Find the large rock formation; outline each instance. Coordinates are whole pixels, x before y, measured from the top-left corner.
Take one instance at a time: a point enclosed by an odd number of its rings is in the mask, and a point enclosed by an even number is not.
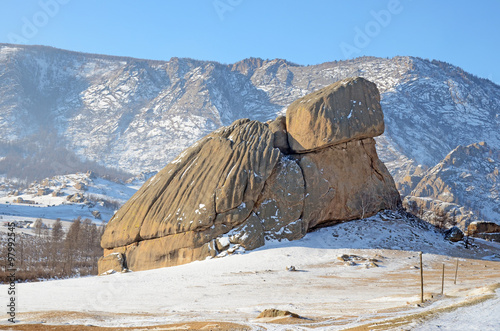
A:
[[[467,235],[484,239],[494,241],[500,242],[500,224],[495,223],[491,222],[473,222],[468,225],[467,231]]]
[[[124,267],[134,271],[176,265],[215,256],[235,245],[240,245],[247,249],[254,249],[263,245],[266,239],[299,239],[313,228],[372,215],[382,209],[395,207],[401,202],[392,177],[377,156],[373,137],[382,133],[384,126],[378,91],[374,84],[361,78],[351,78],[334,84],[296,101],[287,112],[287,116],[265,123],[243,119],[213,132],[186,150],[143,186],[111,219],[102,238],[104,256],[119,252],[124,258]],[[105,263],[99,264],[99,273],[107,272]]]

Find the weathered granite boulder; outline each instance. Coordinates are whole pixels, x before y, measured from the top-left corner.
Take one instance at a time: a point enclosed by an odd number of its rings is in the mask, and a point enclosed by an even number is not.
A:
[[[446,240],[448,240],[452,242],[457,242],[462,240],[464,236],[464,233],[457,227],[455,226],[445,231],[444,235]]]
[[[46,188],[39,188],[37,192],[36,196],[42,196],[50,194],[52,191],[50,189]]]
[[[325,103],[320,115],[314,115],[318,123],[299,130],[302,135],[308,130],[312,141],[316,143],[299,152],[288,143],[300,136],[286,128],[298,115],[296,106],[292,105],[287,116],[265,123],[243,119],[215,131],[188,148],[156,175],[148,180],[143,186],[109,221],[101,242],[105,255],[119,253],[124,256],[125,267],[132,270],[140,270],[177,265],[216,256],[220,253],[241,246],[247,249],[254,249],[264,245],[266,240],[299,239],[313,228],[362,217],[368,217],[383,209],[393,208],[400,204],[400,198],[392,178],[376,154],[373,136],[383,132],[383,118],[377,89],[373,84],[359,78],[338,83],[305,97],[309,106],[300,111],[315,111],[321,102]],[[317,128],[331,128],[322,132],[323,136],[318,135]],[[105,272],[106,267],[100,263],[99,272]],[[356,105],[347,107],[355,99]],[[335,124],[343,129],[334,130]],[[354,129],[346,129],[351,123]]]
[[[463,231],[467,228],[467,224],[471,223],[474,218],[474,215],[472,211],[458,204],[448,202],[444,202],[438,199],[434,199],[426,197],[418,197],[409,195],[405,197],[402,203],[404,208],[413,214],[440,228],[449,228],[456,225]]]
[[[155,176],[149,179],[139,191],[116,213],[107,226],[101,242],[106,254],[116,251],[126,254],[127,268],[135,270],[174,265],[214,256],[217,252],[214,240],[218,237],[241,225],[243,229],[250,230],[244,224],[250,217],[260,196],[266,181],[271,174],[280,157],[280,150],[273,148],[273,134],[265,124],[247,119],[237,121],[230,126],[221,128],[201,140],[186,150]],[[255,248],[257,244],[262,245],[264,241],[251,238],[249,247]],[[248,234],[236,241],[243,243]]]
[[[289,146],[295,152],[300,153],[311,151],[356,139],[370,138],[381,135],[384,131],[384,119],[380,104],[380,94],[375,84],[362,78],[358,77],[345,79],[330,85],[293,102],[287,110],[286,125]]]
[[[85,198],[83,194],[79,193],[74,193],[76,194],[68,195],[66,198],[67,201],[75,203],[81,203],[85,201]]]
[[[112,218],[106,228],[102,241],[103,248],[108,249],[177,234],[190,232],[222,234],[243,223],[250,215],[267,179],[271,174],[280,157],[280,152],[273,147],[273,135],[266,125],[256,121],[240,120],[227,127],[223,127],[204,138],[186,150],[156,175],[147,181],[144,185]],[[205,240],[200,238],[200,244],[205,244]]]
[[[93,210],[92,213],[93,216],[97,219],[101,219],[101,213],[97,210]]]
[[[262,318],[268,318],[285,317],[298,318],[302,318],[297,314],[293,313],[289,311],[285,311],[276,309],[266,309],[260,313],[257,318],[259,319]]]
[[[468,235],[473,236],[475,236],[482,233],[500,233],[500,224],[499,224],[492,222],[477,221],[469,224],[467,229]]]
[[[59,190],[56,190],[52,191],[51,195],[54,197],[58,197],[63,195],[63,193]]]
[[[265,244],[264,233],[262,222],[256,215],[253,211],[252,213],[242,224],[238,226],[230,233],[229,240],[231,244],[239,244],[247,249],[251,250],[262,246]]]
[[[87,190],[87,188],[86,184],[81,182],[77,182],[74,186],[75,189],[85,191]]]

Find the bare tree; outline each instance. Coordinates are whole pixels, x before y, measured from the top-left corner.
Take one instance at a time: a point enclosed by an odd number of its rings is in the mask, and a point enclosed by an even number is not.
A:
[[[91,229],[93,224],[91,220],[87,218],[82,223],[81,228],[80,243],[80,247],[82,250],[83,254],[82,258],[86,261],[88,261],[91,257],[92,246],[93,242],[92,233]]]
[[[359,196],[358,201],[357,199],[356,207],[359,211],[362,219],[364,218],[377,207],[377,202],[375,196],[365,191],[363,191]]]
[[[64,245],[64,249],[66,260],[65,273],[71,273],[71,271],[74,267],[77,260],[78,260],[80,249],[79,245],[81,240],[80,238],[81,234],[80,232],[81,228],[81,218],[79,217],[74,220],[69,229],[65,239]]]
[[[40,237],[42,233],[43,223],[41,218],[37,218],[34,224],[35,234],[39,237]]]
[[[99,238],[101,238],[104,233],[107,223],[103,220],[102,219],[101,224],[99,228]],[[100,242],[100,239],[99,240]]]
[[[60,218],[57,218],[53,226],[52,231],[52,240],[55,242],[59,242],[63,239],[64,233],[64,232]]]
[[[49,260],[51,268],[55,271],[60,263],[62,259],[61,253],[62,247],[62,241],[64,236],[64,232],[60,218],[57,218],[52,228],[50,239],[50,242],[47,243],[50,248],[50,253],[47,255],[51,257]]]
[[[16,251],[19,257],[18,268],[16,275],[17,280],[21,281],[53,278],[54,277],[61,278],[79,275],[97,274],[97,262],[103,252],[100,246],[100,241],[102,233],[102,227],[95,224],[88,220],[83,221],[79,218],[74,220],[65,238],[60,225],[60,220],[56,220],[51,232],[47,235],[34,236],[20,233],[16,237]],[[4,282],[8,280],[9,275],[6,270],[0,270],[0,282]],[[5,250],[6,245],[2,244],[7,236],[0,236],[0,253]],[[7,256],[7,254],[0,254],[0,263],[3,263],[2,257]],[[47,231],[42,230],[42,234]]]
[[[97,226],[93,223],[90,230],[91,245],[91,249],[89,253],[90,254],[91,254],[92,261],[97,261],[100,256],[103,255],[103,251],[100,245],[101,233]],[[97,272],[97,268],[96,270],[97,264],[93,262],[93,272]]]

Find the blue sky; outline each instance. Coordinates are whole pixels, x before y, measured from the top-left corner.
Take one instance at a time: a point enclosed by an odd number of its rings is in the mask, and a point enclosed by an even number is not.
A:
[[[456,0],[452,1],[382,0],[378,1],[292,0],[182,0],[177,1],[83,0],[0,0],[0,42],[45,45],[77,51],[152,59],[167,60],[173,57],[186,57],[230,63],[249,57],[260,57],[265,59],[282,58],[301,64],[312,64],[367,55],[385,57],[408,55],[441,60],[457,65],[478,76],[500,83],[500,67],[498,63],[500,48],[500,0],[471,1]]]

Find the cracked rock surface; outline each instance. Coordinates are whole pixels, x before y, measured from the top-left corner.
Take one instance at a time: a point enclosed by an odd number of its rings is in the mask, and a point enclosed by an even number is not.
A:
[[[117,212],[107,225],[101,244],[104,249],[103,261],[109,254],[120,253],[123,257],[123,267],[132,270],[142,270],[177,265],[216,256],[236,245],[250,250],[264,245],[266,240],[297,240],[312,229],[354,219],[371,216],[381,210],[397,207],[401,202],[393,180],[385,166],[378,158],[373,137],[383,133],[384,124],[378,91],[374,84],[361,78],[349,78],[306,96],[290,106],[286,116],[267,123],[245,119],[238,120],[229,126],[218,129],[188,148],[149,181]],[[99,263],[99,273],[106,273],[106,263]]]

